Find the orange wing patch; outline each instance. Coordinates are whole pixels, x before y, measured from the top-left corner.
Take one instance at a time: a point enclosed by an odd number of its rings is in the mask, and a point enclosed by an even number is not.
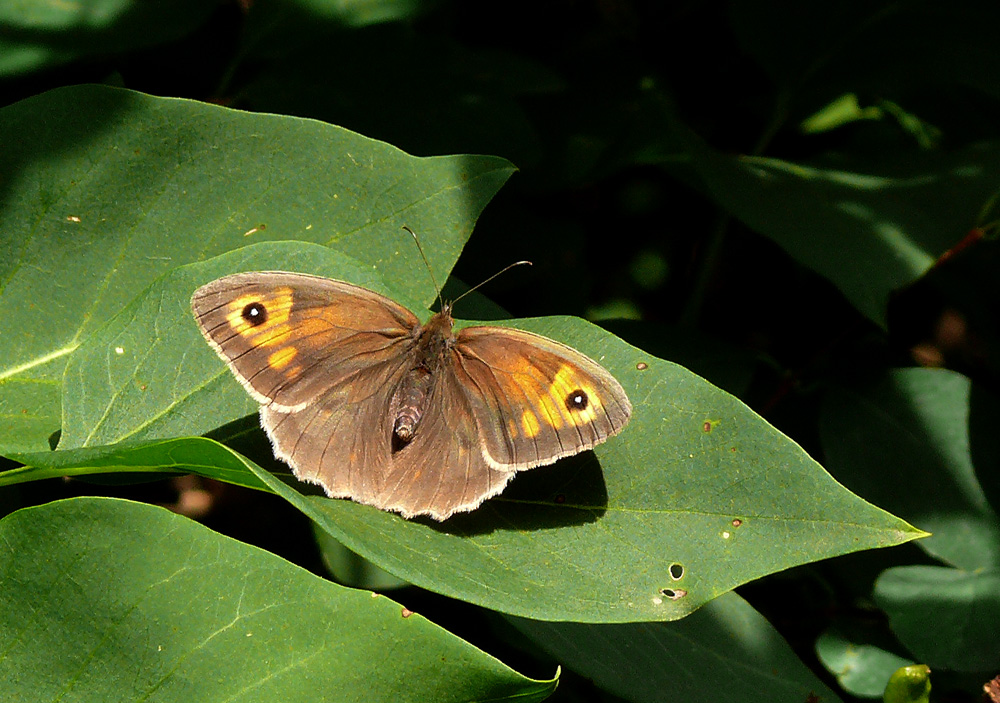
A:
[[[291,334],[291,328],[288,323],[292,307],[293,299],[292,288],[283,287],[275,290],[269,295],[252,294],[238,297],[229,303],[226,315],[226,320],[235,333],[247,339],[249,343],[255,346],[271,346],[286,342]],[[262,323],[247,318],[246,310],[255,305],[259,305],[266,315]]]
[[[552,402],[560,412],[559,413],[569,424],[576,425],[591,423],[597,418],[598,412],[602,407],[602,402],[595,388],[581,377],[574,368],[568,365],[562,365],[557,372],[549,388],[547,400]],[[546,402],[547,410],[550,404]]]
[[[527,358],[518,360],[511,372],[520,378],[520,386],[526,390],[527,399],[533,406],[532,418],[526,419],[522,414],[521,425],[527,437],[537,437],[539,422],[557,431],[564,426],[580,426],[590,424],[596,420],[602,408],[602,402],[594,385],[588,381],[588,374],[563,361],[547,385],[539,376],[543,369]]]
[[[268,366],[277,370],[283,370],[298,354],[296,347],[288,346],[270,354],[268,358]]]
[[[536,437],[540,431],[540,427],[538,419],[530,409],[526,409],[522,412],[521,421],[521,426],[526,437],[532,438]]]
[[[541,404],[546,423],[554,429],[558,430],[564,425],[563,416],[565,413],[565,406],[556,399],[555,400],[549,391],[546,395],[542,395],[537,399]]]

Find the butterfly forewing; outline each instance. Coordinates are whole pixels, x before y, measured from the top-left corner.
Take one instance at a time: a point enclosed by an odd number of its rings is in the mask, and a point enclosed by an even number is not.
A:
[[[291,466],[300,479],[321,485],[330,496],[349,497],[368,503],[364,498],[383,494],[391,463],[392,425],[389,409],[392,392],[407,369],[406,356],[359,371],[352,379],[352,383],[331,387],[320,402],[314,403],[299,411],[286,413],[265,405],[261,412],[262,423],[274,446],[275,454]],[[358,398],[359,387],[365,389],[363,398]]]
[[[462,380],[481,431],[480,437],[487,462],[496,467],[517,470],[543,465],[593,447],[619,432],[626,425],[631,413],[631,404],[617,380],[598,364],[576,350],[539,335],[507,328],[473,327],[460,331],[455,349],[457,355],[456,372]]]
[[[263,272],[228,275],[201,287],[192,298],[193,311],[204,336],[230,366],[246,388],[260,402],[281,409],[301,409],[334,387],[346,385],[357,372],[404,356],[420,321],[408,310],[385,297],[352,284],[307,275],[278,272]],[[365,395],[366,387],[354,385],[356,401]]]

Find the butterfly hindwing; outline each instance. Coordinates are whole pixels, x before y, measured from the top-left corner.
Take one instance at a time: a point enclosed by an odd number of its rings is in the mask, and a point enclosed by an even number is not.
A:
[[[379,507],[400,512],[405,515],[428,514],[441,521],[456,512],[472,510],[485,500],[501,492],[514,474],[490,465],[482,453],[479,429],[466,390],[459,385],[458,376],[445,372],[438,378],[418,430],[412,441],[394,454],[384,496]]]
[[[392,391],[397,387],[407,367],[384,364],[360,373],[354,382],[385,389],[362,403],[350,403],[343,389],[334,389],[317,402],[299,411],[285,414],[266,406],[262,410],[262,422],[274,446],[276,456],[292,466],[298,479],[322,485],[329,496],[346,498],[411,517],[425,513],[441,521],[457,511],[470,510],[502,490],[513,474],[490,466],[482,454],[478,428],[465,392],[455,385],[456,377],[443,373],[435,387],[417,433],[409,444],[394,447],[390,406]]]
[[[264,406],[261,411],[262,424],[272,442],[276,456],[290,465],[298,479],[322,485],[329,496],[353,498],[371,504],[371,497],[383,493],[391,463],[392,425],[389,410],[392,392],[405,372],[407,360],[404,356],[357,371],[350,384],[332,387],[321,398],[298,411],[284,413],[273,406]],[[360,399],[355,387],[359,386],[372,390]]]

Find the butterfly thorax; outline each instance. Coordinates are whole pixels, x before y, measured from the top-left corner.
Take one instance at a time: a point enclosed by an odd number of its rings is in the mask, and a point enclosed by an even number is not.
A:
[[[450,314],[450,306],[445,305],[442,310],[431,317],[426,324],[417,329],[416,342],[412,355],[413,365],[405,374],[394,393],[391,406],[394,410],[395,419],[393,424],[394,444],[397,450],[412,440],[429,401],[436,378],[440,377],[439,368],[445,364],[455,339],[452,329],[454,321]]]

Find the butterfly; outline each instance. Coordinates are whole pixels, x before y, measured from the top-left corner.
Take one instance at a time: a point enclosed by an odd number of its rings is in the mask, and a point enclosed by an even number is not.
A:
[[[619,382],[599,364],[574,349],[543,336],[511,328],[478,325],[455,331],[451,305],[445,304],[423,325],[411,311],[382,295],[347,282],[296,273],[275,271],[240,273],[222,277],[197,289],[190,303],[201,332],[260,406],[260,419],[278,458],[289,465],[298,479],[321,485],[330,497],[347,498],[410,517],[424,514],[441,521],[458,512],[471,510],[502,491],[515,474],[595,447],[626,427],[632,407]]]

